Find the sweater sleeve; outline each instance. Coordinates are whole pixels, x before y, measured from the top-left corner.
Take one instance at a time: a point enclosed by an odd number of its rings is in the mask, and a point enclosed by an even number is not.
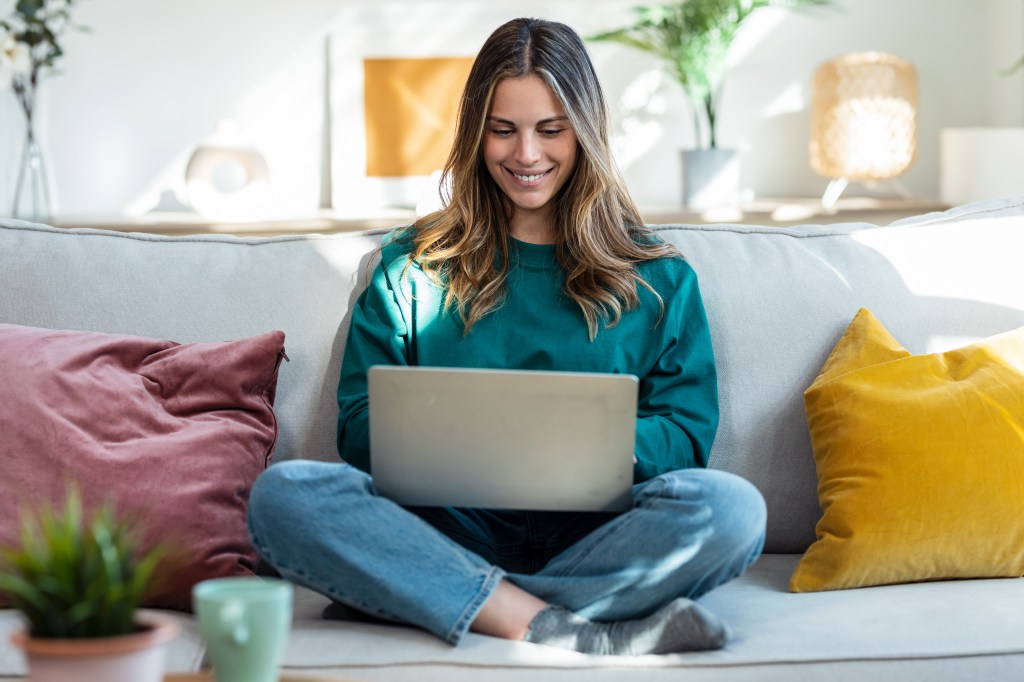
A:
[[[337,439],[338,453],[343,460],[364,471],[370,471],[367,370],[374,365],[408,365],[408,328],[400,301],[400,294],[383,262],[375,271],[367,288],[358,299],[353,312],[343,358],[338,390],[339,409]]]
[[[709,453],[718,426],[719,414],[716,371],[709,328],[695,273],[685,264],[685,277],[674,290],[662,291],[665,301],[665,314],[655,333],[661,344],[662,352],[649,372],[640,379],[634,479],[641,482],[671,470],[707,466]]]

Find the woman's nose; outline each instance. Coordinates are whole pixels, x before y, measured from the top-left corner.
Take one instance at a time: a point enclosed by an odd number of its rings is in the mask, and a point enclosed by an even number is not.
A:
[[[531,133],[524,133],[518,137],[516,148],[516,162],[525,165],[529,165],[535,163],[540,160],[540,152],[537,138]]]

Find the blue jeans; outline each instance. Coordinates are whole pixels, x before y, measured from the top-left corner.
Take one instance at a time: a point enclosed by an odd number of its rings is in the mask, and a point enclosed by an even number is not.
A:
[[[767,513],[760,492],[742,478],[720,471],[695,469],[672,472],[633,487],[634,508],[621,514],[479,510],[444,508],[404,508],[376,494],[370,476],[349,465],[297,460],[274,464],[260,476],[251,492],[248,515],[250,536],[255,548],[282,576],[368,614],[388,620],[417,625],[456,645],[502,578],[545,600],[601,622],[647,616],[677,597],[696,598],[739,575],[761,554]]]

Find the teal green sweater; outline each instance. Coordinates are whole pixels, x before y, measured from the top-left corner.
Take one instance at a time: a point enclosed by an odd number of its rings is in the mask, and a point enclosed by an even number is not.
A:
[[[410,267],[404,280],[402,276],[411,244],[405,237],[387,243],[367,289],[360,296],[353,312],[339,383],[338,451],[344,461],[369,472],[369,440],[366,372],[374,364],[627,373],[640,378],[634,476],[637,483],[668,471],[706,465],[718,422],[717,380],[709,330],[694,271],[684,259],[665,258],[641,264],[638,272],[664,299],[663,317],[656,297],[639,286],[640,307],[624,313],[619,324],[610,329],[601,328],[592,342],[580,307],[562,293],[563,273],[556,260],[555,247],[510,240],[511,267],[504,305],[481,318],[466,336],[457,312],[443,310],[443,292],[416,266]]]

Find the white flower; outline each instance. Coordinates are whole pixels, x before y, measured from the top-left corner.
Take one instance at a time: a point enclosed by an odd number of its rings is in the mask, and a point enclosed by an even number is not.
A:
[[[9,86],[14,76],[29,74],[31,68],[31,53],[28,45],[19,41],[5,28],[0,27],[0,90],[4,89]]]

